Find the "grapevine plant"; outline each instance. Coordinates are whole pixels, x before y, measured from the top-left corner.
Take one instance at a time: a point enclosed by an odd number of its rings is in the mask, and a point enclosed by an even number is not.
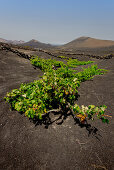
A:
[[[34,56],[31,60],[31,63],[35,66],[39,67],[43,72],[44,70],[44,74],[41,79],[35,81],[27,84],[21,84],[20,88],[19,89],[15,89],[8,93],[4,99],[9,103],[11,104],[11,108],[16,110],[19,112],[25,113],[25,117],[26,116],[33,119],[42,119],[44,115],[45,116],[50,112],[54,110],[59,111],[67,112],[69,111],[80,120],[81,123],[85,123],[87,119],[92,119],[93,121],[96,117],[102,120],[102,122],[107,123],[109,122],[104,112],[107,107],[105,105],[101,106],[96,106],[92,105],[86,106],[82,105],[81,107],[76,104],[75,103],[75,102],[78,97],[78,90],[77,90],[80,85],[81,82],[91,79],[96,75],[104,74],[107,71],[103,69],[98,69],[97,65],[91,65],[93,66],[87,68],[82,71],[77,73],[76,70],[69,69],[68,65],[63,63],[62,61],[58,61],[49,59],[42,59],[38,57]],[[71,59],[69,60],[70,64],[78,62],[80,66],[81,65],[85,63],[84,62],[80,62],[76,60],[72,61],[71,62]],[[88,61],[86,64],[92,63]]]
[[[76,59],[71,59],[69,58],[68,62],[67,60],[67,65],[70,67],[77,67],[79,65],[85,65],[93,63],[95,61],[79,61]]]

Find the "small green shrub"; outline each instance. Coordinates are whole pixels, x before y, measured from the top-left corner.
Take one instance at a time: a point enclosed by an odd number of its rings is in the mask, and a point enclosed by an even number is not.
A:
[[[69,57],[63,56],[57,56],[60,58],[65,59],[69,59]]]
[[[69,59],[67,62],[68,67],[76,67],[80,65],[85,65],[93,63],[95,61],[80,61],[76,59]]]
[[[96,65],[91,65],[91,66],[87,68],[83,68],[83,71],[79,72],[75,74],[75,77],[81,82],[92,79],[95,75],[101,75],[107,72],[107,70],[103,69],[98,69],[98,66]]]
[[[62,66],[67,66],[61,61],[57,61],[54,59],[40,59],[42,58],[35,56],[37,57],[32,57],[30,61],[31,61],[31,64],[38,67],[43,71],[49,71],[47,70],[54,68],[52,67],[58,68]]]

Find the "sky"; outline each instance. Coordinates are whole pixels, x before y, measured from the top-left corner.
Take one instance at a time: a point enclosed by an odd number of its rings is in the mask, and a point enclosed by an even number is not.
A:
[[[58,44],[63,44],[71,41],[77,38],[82,36],[86,36],[101,39],[114,40],[114,0],[0,0],[0,38],[11,40],[21,40],[28,41],[32,39],[36,39],[37,40],[45,43]]]

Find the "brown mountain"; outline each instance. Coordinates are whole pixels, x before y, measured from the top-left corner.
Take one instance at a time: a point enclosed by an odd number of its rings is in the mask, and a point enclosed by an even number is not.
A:
[[[2,38],[0,38],[0,42],[4,43],[8,43],[6,42],[8,41]]]
[[[25,43],[24,41],[20,40],[21,41],[13,40],[8,40],[1,38],[0,37],[0,42],[4,43],[13,44],[15,45]]]
[[[29,46],[35,48],[49,48],[54,47],[50,44],[43,43],[34,39],[33,39],[31,40],[30,41],[23,44],[25,46]]]
[[[69,49],[84,48],[97,48],[100,47],[98,48],[105,47],[114,46],[114,41],[108,40],[102,40],[89,37],[81,37],[79,38],[74,40],[62,46],[61,45],[62,49]]]

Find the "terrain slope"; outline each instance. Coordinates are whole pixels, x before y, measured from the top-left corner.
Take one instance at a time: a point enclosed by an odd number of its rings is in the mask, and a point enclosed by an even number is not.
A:
[[[82,48],[97,48],[100,47],[98,48],[105,47],[114,46],[114,41],[108,40],[102,40],[89,37],[81,37],[79,38],[78,38],[62,46],[62,48],[67,49]]]
[[[35,48],[51,48],[52,46],[52,45],[44,43],[41,42],[33,39],[23,44],[23,46],[29,46]]]
[[[34,80],[39,78],[43,73],[40,69],[34,69],[28,60],[20,57],[13,53],[6,50],[1,50],[0,53],[0,170],[26,170],[24,169],[31,170],[31,169],[38,170],[92,170],[101,170],[114,170],[114,164],[113,160],[114,154],[114,135],[113,131],[114,127],[114,121],[113,116],[109,125],[104,124],[100,121],[94,122],[90,121],[91,127],[89,128],[85,127],[81,128],[73,119],[71,116],[66,117],[61,124],[57,120],[53,123],[46,129],[44,124],[35,126],[36,125],[27,118],[20,114],[16,111],[11,111],[8,104],[2,99],[6,94],[6,93],[15,88],[19,88],[21,83],[30,82]],[[78,90],[80,95],[77,103],[81,105],[87,105],[91,104],[100,105],[104,104],[108,106],[107,114],[112,114],[114,117],[114,58],[105,60],[101,60],[95,59],[95,63],[97,63],[100,68],[108,69],[110,71],[106,74],[101,76],[95,76],[94,80],[83,82]],[[54,120],[58,118],[59,115],[53,115],[50,117]],[[45,57],[45,53],[39,53],[40,57]],[[47,55],[47,59],[51,56]],[[31,50],[30,54],[33,52]],[[95,135],[95,130],[97,132]]]

